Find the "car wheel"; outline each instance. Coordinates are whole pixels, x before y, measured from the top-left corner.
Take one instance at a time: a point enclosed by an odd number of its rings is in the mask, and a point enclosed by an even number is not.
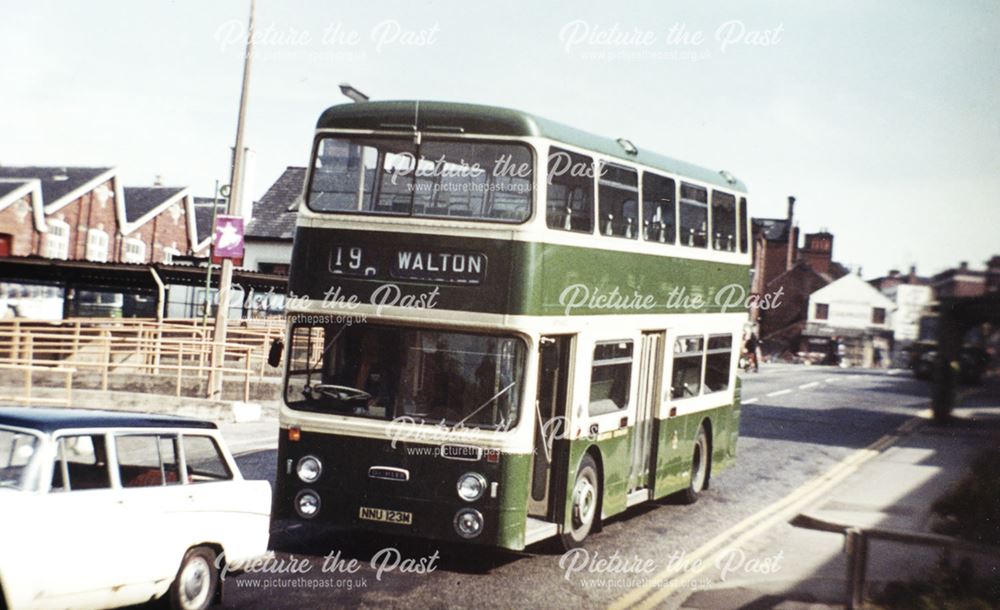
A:
[[[691,476],[689,485],[680,495],[681,501],[687,505],[696,502],[701,491],[706,488],[709,474],[709,462],[710,458],[707,435],[704,426],[700,426],[695,441],[692,456]]]
[[[598,508],[600,504],[600,484],[596,464],[593,458],[587,453],[581,461],[572,490],[572,505],[571,528],[561,535],[562,547],[567,550],[579,547],[590,533],[596,521]]]
[[[182,561],[176,577],[170,588],[170,597],[171,607],[178,610],[204,610],[210,606],[214,600],[218,581],[218,573],[215,565],[216,553],[208,547],[196,547],[188,550]]]

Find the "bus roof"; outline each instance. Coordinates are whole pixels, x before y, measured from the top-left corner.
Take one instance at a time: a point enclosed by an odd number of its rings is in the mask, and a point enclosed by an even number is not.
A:
[[[596,135],[518,110],[483,105],[430,101],[379,101],[335,105],[327,109],[317,122],[317,129],[369,129],[373,130],[400,129],[434,132],[531,137],[541,137],[693,179],[734,191],[746,191],[745,183],[730,176],[732,182],[722,173],[671,158],[640,148],[636,154],[628,154],[616,139]]]

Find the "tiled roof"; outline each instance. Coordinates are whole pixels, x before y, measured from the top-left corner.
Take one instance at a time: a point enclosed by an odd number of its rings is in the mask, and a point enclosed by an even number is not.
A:
[[[213,215],[213,204],[217,207],[216,214],[225,214],[226,210],[226,201],[221,199],[217,201],[212,198],[206,197],[194,197],[194,209],[197,237],[198,244],[211,236]]]
[[[261,198],[254,204],[252,218],[246,230],[246,237],[251,238],[279,240],[293,240],[298,207],[297,202],[302,193],[306,172],[305,167],[287,167],[283,173]]]
[[[51,204],[90,181],[113,168],[105,167],[84,168],[80,167],[0,166],[0,178],[38,178],[41,182],[43,199],[46,205]]]
[[[127,221],[131,223],[136,221],[149,212],[172,197],[183,191],[183,187],[172,187],[154,186],[152,187],[124,187],[123,192]]]
[[[10,193],[24,185],[27,181],[19,180],[12,180],[10,181],[0,180],[0,198]]]

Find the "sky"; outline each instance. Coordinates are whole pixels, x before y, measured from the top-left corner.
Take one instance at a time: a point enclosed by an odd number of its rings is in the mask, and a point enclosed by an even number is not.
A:
[[[630,138],[637,146],[736,175],[749,186],[752,217],[785,217],[788,194],[797,197],[796,214],[803,233],[824,229],[834,233],[834,258],[874,278],[893,268],[931,274],[967,260],[976,269],[1000,247],[1000,4],[994,0],[854,2],[732,1],[547,2],[543,0],[321,2],[257,0],[257,46],[251,73],[246,143],[256,152],[250,190],[256,200],[287,166],[306,165],[315,121],[325,107],[346,102],[337,85],[347,81],[374,99],[434,99],[513,107],[607,136]],[[190,186],[196,195],[211,196],[216,180],[226,183],[236,128],[248,0],[71,1],[5,2],[0,28],[0,165],[119,166],[126,185],[149,185],[159,176],[167,185]]]

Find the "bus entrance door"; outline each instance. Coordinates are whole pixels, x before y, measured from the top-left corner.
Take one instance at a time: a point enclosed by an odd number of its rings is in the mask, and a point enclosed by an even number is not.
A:
[[[547,336],[540,339],[539,363],[535,415],[535,436],[532,469],[532,481],[528,509],[529,515],[546,519],[553,519],[551,497],[559,497],[552,488],[552,469],[560,467],[565,458],[558,449],[567,445],[559,440],[567,438],[566,423],[566,401],[572,336]]]
[[[661,376],[662,372],[662,355],[665,333],[661,331],[643,333],[639,363],[638,392],[638,399],[632,444],[631,461],[628,483],[629,492],[647,488],[651,482],[650,473],[652,466],[653,422],[659,402]]]

